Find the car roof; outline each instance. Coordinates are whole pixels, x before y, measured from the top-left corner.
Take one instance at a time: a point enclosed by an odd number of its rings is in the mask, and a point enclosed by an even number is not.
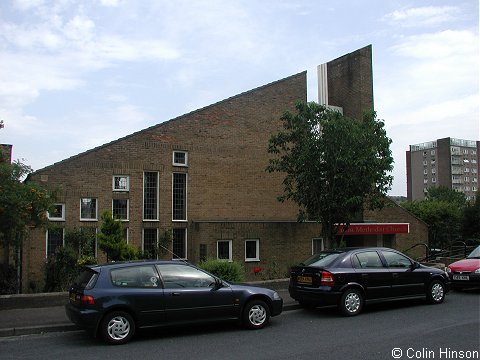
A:
[[[95,265],[91,265],[87,266],[93,270],[113,268],[113,267],[118,268],[135,266],[143,264],[148,265],[172,264],[178,265],[179,264],[188,265],[192,265],[184,260],[131,260],[133,261],[128,261],[112,262]]]
[[[321,253],[325,253],[329,252],[334,253],[347,253],[359,251],[374,251],[378,250],[395,251],[399,251],[394,249],[385,247],[350,247],[346,248],[332,249],[328,249],[321,251]]]

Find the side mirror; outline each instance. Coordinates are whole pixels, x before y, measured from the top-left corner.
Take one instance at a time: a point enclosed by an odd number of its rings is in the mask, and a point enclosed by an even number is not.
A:
[[[217,290],[223,287],[224,285],[222,280],[217,278],[215,278],[215,283],[213,288],[211,289],[213,290]]]

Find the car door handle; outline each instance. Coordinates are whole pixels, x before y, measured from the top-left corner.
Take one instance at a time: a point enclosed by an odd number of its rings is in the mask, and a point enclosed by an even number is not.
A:
[[[172,292],[171,295],[174,296],[179,296],[182,295],[178,292]]]
[[[392,273],[392,277],[394,278],[398,278],[399,276],[399,274],[397,273]]]
[[[362,278],[366,278],[364,279],[368,278],[368,274],[362,274]]]

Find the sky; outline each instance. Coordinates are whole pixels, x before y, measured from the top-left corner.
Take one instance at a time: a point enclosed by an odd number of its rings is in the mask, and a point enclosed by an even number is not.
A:
[[[406,196],[405,154],[410,145],[448,137],[479,141],[479,0],[253,0],[0,0],[0,118],[5,125],[0,131],[0,143],[13,145],[13,157],[37,170],[111,141],[236,95],[306,70],[308,82],[308,101],[317,101],[317,66],[371,44],[373,53],[374,103],[378,118],[383,119],[394,158],[394,180],[390,195]]]

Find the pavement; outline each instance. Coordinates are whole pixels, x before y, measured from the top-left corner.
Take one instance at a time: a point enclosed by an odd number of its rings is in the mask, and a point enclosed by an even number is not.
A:
[[[50,306],[36,307],[28,307],[12,308],[0,307],[0,337],[4,337],[25,335],[38,334],[50,332],[54,332],[75,331],[80,329],[77,326],[70,322],[65,313],[64,305],[60,305],[53,303],[54,305]],[[284,301],[283,311],[287,311],[299,308],[298,303],[289,296],[288,290],[284,289],[276,289]]]

